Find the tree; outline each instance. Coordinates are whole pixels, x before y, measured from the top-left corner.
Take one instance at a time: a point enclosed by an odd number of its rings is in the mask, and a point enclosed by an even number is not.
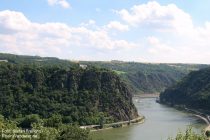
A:
[[[58,128],[62,123],[62,116],[58,114],[53,114],[50,118],[46,119],[45,123],[43,124],[48,127],[53,127]]]
[[[60,134],[58,138],[58,140],[90,140],[89,136],[89,132],[88,130],[80,129],[80,128],[76,126],[71,126],[72,125],[68,126],[63,126],[60,130]]]
[[[198,134],[192,131],[192,128],[187,128],[185,132],[184,133],[180,132],[177,134],[175,138],[168,138],[168,140],[207,140],[207,137],[203,134]]]
[[[19,127],[24,128],[32,128],[32,124],[37,123],[35,124],[39,124],[43,122],[42,121],[39,116],[40,115],[34,114],[30,114],[32,115],[28,115],[22,119],[19,125]]]

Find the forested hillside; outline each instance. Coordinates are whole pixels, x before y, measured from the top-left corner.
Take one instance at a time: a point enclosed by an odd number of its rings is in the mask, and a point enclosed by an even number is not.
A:
[[[48,118],[55,114],[61,115],[63,121],[69,123],[77,123],[81,125],[94,124],[98,124],[101,116],[105,117],[107,121],[116,121],[132,119],[138,116],[137,112],[132,102],[132,96],[126,86],[114,72],[103,69],[89,68],[85,69],[77,68],[65,69],[67,68],[57,67],[13,64],[1,62],[0,65],[0,114],[7,118],[16,118],[31,114],[37,114],[44,118]]]
[[[185,76],[191,71],[192,71],[207,67],[207,65],[195,64],[160,64],[146,63],[126,62],[120,61],[102,62],[98,61],[94,62],[89,62],[81,61],[80,63],[82,64],[89,65],[102,68],[106,68],[115,71],[129,86],[132,91],[137,94],[140,93],[154,93],[163,91],[166,88],[171,86]]]
[[[165,103],[173,105],[184,105],[189,107],[194,108],[202,109],[210,111],[210,68],[206,68],[198,71],[191,72],[191,73],[174,86],[165,90],[165,91],[160,94],[160,101],[163,103]]]
[[[75,62],[67,60],[62,60],[57,58],[51,57],[28,56],[23,56],[10,54],[6,54],[0,53],[0,61],[8,61],[9,63],[18,64],[25,64],[45,66],[55,66],[68,68],[73,67],[79,67],[79,65],[85,65],[92,67],[92,66],[100,68],[105,68],[113,71],[120,76],[120,77],[127,85],[131,92],[135,94],[144,93],[155,93],[163,91],[166,88],[171,86],[185,76],[191,71],[198,70],[202,68],[208,67],[208,65],[196,64],[165,64],[143,63],[131,62],[115,61],[117,60],[111,61],[94,61],[91,62],[87,61],[83,61]]]
[[[24,65],[27,64],[39,66],[54,66],[66,68],[74,67],[78,67],[78,64],[67,60],[64,60],[53,57],[45,57],[35,56],[19,55],[10,54],[0,53],[0,63],[1,61],[4,62],[8,62],[8,63]]]
[[[132,101],[132,97],[131,93],[124,82],[119,77],[115,72],[109,70],[91,67],[84,68],[80,67],[78,63],[73,62],[50,57],[28,56],[23,56],[8,54],[0,54],[0,127],[1,135],[0,140],[12,139],[11,136],[18,137],[24,136],[31,139],[50,140],[89,140],[89,131],[81,129],[77,126],[94,124],[99,125],[102,127],[104,123],[108,123],[132,119],[138,117],[137,111]],[[19,133],[13,132],[13,130],[19,131]],[[32,132],[26,132],[25,129],[30,131]]]

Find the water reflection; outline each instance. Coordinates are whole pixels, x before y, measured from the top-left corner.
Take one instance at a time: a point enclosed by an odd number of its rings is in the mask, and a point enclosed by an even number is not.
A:
[[[147,140],[164,140],[168,138],[169,136],[173,136],[179,131],[184,131],[188,125],[193,127],[195,131],[200,132],[205,127],[205,123],[201,120],[191,114],[181,111],[156,103],[154,98],[144,98],[142,99],[134,100],[134,102],[139,112],[139,113],[143,114],[146,118],[145,122],[146,123],[133,125],[128,127],[113,129],[96,132],[92,133],[93,140]]]

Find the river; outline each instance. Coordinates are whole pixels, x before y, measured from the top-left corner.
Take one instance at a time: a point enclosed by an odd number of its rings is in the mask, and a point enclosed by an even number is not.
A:
[[[177,110],[173,108],[163,105],[159,104],[155,102],[155,98],[138,98],[134,100],[134,102],[138,110],[139,114],[143,114],[146,118],[145,122],[142,124],[137,124],[126,127],[106,130],[94,132],[91,133],[93,140],[166,140],[170,136],[175,136],[177,132],[182,131],[184,131],[188,126],[192,126],[194,130],[195,131],[199,133],[200,132],[204,129],[206,125],[205,122],[196,117],[192,114]]]

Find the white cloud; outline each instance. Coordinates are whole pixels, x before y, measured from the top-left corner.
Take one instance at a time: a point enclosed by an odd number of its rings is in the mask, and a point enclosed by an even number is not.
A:
[[[128,42],[124,40],[116,40],[110,37],[106,30],[101,29],[93,30],[84,27],[72,27],[62,23],[46,23],[42,24],[29,21],[21,12],[10,11],[8,10],[6,11],[0,11],[0,51],[24,54],[51,56],[55,56],[64,58],[69,57],[67,54],[71,54],[74,50],[81,53],[87,51],[91,50],[100,51],[111,51],[130,48],[137,46],[133,43]],[[94,24],[94,20],[90,20],[90,24]]]
[[[8,10],[0,12],[0,51],[13,53],[34,55],[51,56],[55,56],[63,58],[71,58],[80,59],[80,56],[85,56],[84,59],[86,58],[92,60],[108,60],[112,59],[145,61],[146,62],[164,62],[197,63],[210,63],[210,22],[207,21],[203,26],[195,26],[189,14],[180,9],[175,4],[161,5],[156,2],[149,2],[145,4],[136,5],[129,9],[123,9],[115,12],[119,14],[123,21],[118,21],[114,20],[105,25],[99,26],[96,24],[97,20],[90,20],[73,27],[63,23],[44,23],[42,24],[31,21],[22,14],[23,13]],[[127,40],[119,39],[121,37],[127,37]],[[123,33],[114,31],[128,31]]]
[[[194,39],[188,39],[187,36],[185,41],[186,42],[184,42],[177,40],[173,40],[173,42],[171,43],[166,43],[166,41],[161,40],[156,37],[152,36],[147,38],[147,42],[146,47],[147,45],[147,55],[150,56],[149,59],[149,61],[155,62],[159,62],[176,63],[210,63],[209,59],[210,57],[210,50],[209,46],[210,42],[209,39],[207,39],[201,40],[199,36],[193,40]]]
[[[89,20],[86,22],[81,23],[80,25],[83,26],[95,26],[96,23],[95,20],[89,19],[91,20]]]
[[[12,11],[7,10],[3,12],[0,12],[0,17],[1,33],[11,33],[19,31],[27,30],[28,29],[30,25],[30,21],[21,13],[19,13]],[[14,16],[11,16],[12,15]]]
[[[112,29],[122,31],[128,31],[129,29],[128,25],[124,25],[117,21],[112,21],[106,26],[108,29]]]
[[[191,16],[180,9],[175,5],[174,4],[170,4],[165,6],[163,6],[158,3],[154,1],[152,2],[148,2],[147,4],[135,5],[129,10],[123,9],[115,12],[120,15],[122,19],[128,23],[133,26],[144,26],[155,29],[163,31],[170,31],[172,30],[178,32],[178,33],[187,32],[191,31],[193,27],[193,22],[192,24]]]
[[[68,4],[67,0],[47,0],[49,5],[54,6],[55,5],[59,5],[64,8],[70,8],[71,7],[69,3]]]
[[[194,25],[191,16],[187,13],[178,7],[174,4],[161,5],[157,2],[153,1],[145,4],[135,5],[128,9],[114,10],[120,16],[123,21],[127,22],[130,26],[130,28],[134,28],[143,33],[134,33],[135,35],[139,35],[143,36],[147,38],[147,40],[141,39],[141,43],[144,44],[144,48],[146,51],[143,58],[147,58],[148,61],[157,62],[169,62],[192,63],[210,63],[210,46],[209,48],[210,40],[210,22],[206,22],[203,26],[199,27]]]
[[[150,53],[155,54],[159,54],[164,55],[162,54],[166,55],[175,53],[177,51],[172,47],[171,47],[168,45],[161,42],[160,41],[159,39],[153,36],[149,37],[148,36],[147,41],[149,46],[151,46],[151,48],[149,50]]]

